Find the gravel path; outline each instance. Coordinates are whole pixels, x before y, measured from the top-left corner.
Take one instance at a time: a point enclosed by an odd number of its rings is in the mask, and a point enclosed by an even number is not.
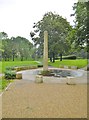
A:
[[[87,85],[85,84],[71,85],[63,84],[59,84],[47,83],[37,84],[33,82],[24,80],[20,81],[20,80],[12,83],[12,84],[7,91],[6,90],[2,96],[2,117],[5,118],[87,118]]]

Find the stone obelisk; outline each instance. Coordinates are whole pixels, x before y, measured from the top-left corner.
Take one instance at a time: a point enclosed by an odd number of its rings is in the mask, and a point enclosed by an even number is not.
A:
[[[47,71],[48,69],[48,32],[46,31],[44,31],[44,48],[43,61],[43,71]]]

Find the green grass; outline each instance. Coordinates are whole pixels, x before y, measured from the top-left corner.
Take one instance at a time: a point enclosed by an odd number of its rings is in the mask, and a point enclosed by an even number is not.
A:
[[[50,63],[49,61],[49,65],[56,67],[67,66],[77,66],[78,68],[82,68],[86,66],[87,64],[87,59],[78,59],[76,60],[66,60],[60,61],[58,60],[54,62],[56,63]]]
[[[81,68],[87,65],[87,59],[78,59],[76,60],[66,60],[60,61],[58,60],[54,63],[50,63],[49,61],[49,65],[56,67],[65,66],[78,66],[76,67]],[[23,66],[30,65],[28,66],[32,65],[36,65],[40,64],[36,61],[2,61],[4,62],[0,62],[0,73],[3,73],[5,71],[6,67],[19,66]]]
[[[0,73],[3,73],[5,71],[6,67],[20,66],[24,66],[29,65],[29,66],[32,65],[36,65],[40,64],[36,61],[2,61],[4,62],[0,62]]]
[[[32,65],[36,65],[40,64],[36,61],[2,61],[4,62],[0,62],[0,73],[3,73],[5,71],[6,67],[20,66],[26,66],[30,65],[28,66]],[[13,81],[14,80],[7,80],[1,77],[0,78],[0,91],[1,91],[7,87],[9,83]]]
[[[75,60],[66,60],[60,61],[58,60],[54,62],[56,63],[50,63],[49,61],[49,65],[56,67],[65,66],[77,66],[79,68],[85,67],[86,66],[88,62],[87,63],[87,59],[79,59]],[[1,62],[0,63],[0,73],[4,72],[6,67],[18,66],[31,65],[36,65],[40,64],[36,61],[8,61],[4,62],[5,61]],[[4,88],[5,90],[6,85],[7,87],[8,85],[12,80],[5,80],[5,79],[0,77],[0,90],[1,92]]]
[[[0,91],[4,90],[9,84],[9,83],[13,81],[14,80],[7,80],[1,77],[0,78]]]
[[[2,73],[2,62],[0,62],[0,73]]]

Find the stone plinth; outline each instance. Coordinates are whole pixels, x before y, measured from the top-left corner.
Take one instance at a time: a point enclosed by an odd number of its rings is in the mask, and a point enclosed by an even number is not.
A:
[[[38,83],[43,83],[43,76],[39,75],[36,75],[35,82]]]
[[[67,77],[67,84],[70,85],[76,85],[76,83],[74,77]]]
[[[16,73],[16,79],[22,79],[22,73]]]

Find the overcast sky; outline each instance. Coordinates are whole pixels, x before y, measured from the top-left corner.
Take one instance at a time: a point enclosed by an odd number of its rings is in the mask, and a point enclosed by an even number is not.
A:
[[[73,23],[73,18],[71,17],[70,16],[71,13],[73,13],[72,7],[75,2],[77,2],[77,0],[0,0],[0,32],[4,31],[5,32],[7,33],[9,37],[15,36],[14,37],[18,36],[27,37],[25,38],[30,39],[30,36],[29,36],[31,29],[32,31],[33,23],[36,22],[37,22],[42,19],[43,15],[48,12],[53,11],[51,12],[55,12],[60,15],[67,19],[72,25]]]

